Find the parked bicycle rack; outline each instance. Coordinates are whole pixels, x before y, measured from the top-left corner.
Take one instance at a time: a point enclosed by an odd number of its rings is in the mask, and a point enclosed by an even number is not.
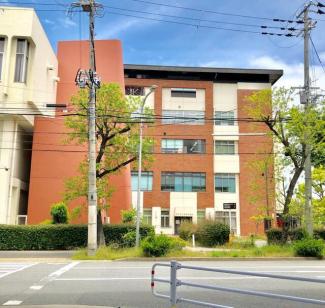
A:
[[[233,308],[231,307],[225,306],[204,302],[182,298],[177,296],[177,287],[182,286],[187,286],[220,291],[251,295],[272,298],[293,301],[312,304],[325,305],[325,301],[307,298],[268,293],[247,290],[228,288],[208,285],[186,282],[177,279],[177,271],[181,269],[188,269],[202,271],[222,273],[269,278],[289,280],[298,281],[320,283],[325,283],[325,280],[319,279],[300,277],[279,275],[240,271],[222,269],[203,267],[187,266],[171,260],[171,263],[155,263],[152,268],[151,277],[151,286],[152,294],[157,297],[170,300],[170,308],[176,308],[176,304],[182,302],[194,304],[202,306],[217,308]],[[158,266],[170,268],[170,280],[155,278],[155,270]],[[155,288],[155,282],[170,283],[170,296],[156,293]]]

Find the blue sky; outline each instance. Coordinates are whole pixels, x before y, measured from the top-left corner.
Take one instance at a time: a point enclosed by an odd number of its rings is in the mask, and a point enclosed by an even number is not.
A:
[[[111,12],[198,25],[261,32],[265,31],[279,33],[284,31],[276,29],[270,29],[264,30],[257,27],[251,27],[240,25],[228,25],[224,22],[258,26],[267,26],[280,27],[286,24],[261,19],[237,17],[227,15],[213,14],[205,11],[212,11],[266,18],[290,19],[305,1],[301,0],[229,0],[225,1],[217,0],[146,0],[151,2],[197,9],[197,11],[181,9],[128,0],[101,0],[107,11],[104,17],[96,19],[96,39],[119,39],[123,42],[124,63],[139,64],[193,66],[227,67],[244,68],[270,68],[283,69],[286,74],[280,84],[297,86],[303,84],[303,43],[300,38],[274,37],[269,37],[258,34],[237,32],[174,24],[113,14]],[[43,12],[39,11],[38,15],[55,51],[59,40],[76,40],[88,38],[88,18],[86,14],[78,13],[74,15],[73,19],[66,18],[65,12]],[[325,22],[325,16],[311,13],[311,17],[324,20],[317,23],[316,29],[312,31],[312,39],[325,66],[325,47],[324,38]],[[313,52],[315,66],[312,78],[317,80],[317,86],[325,86],[325,74],[319,63],[315,53]],[[15,0],[15,2],[30,2],[32,5],[18,5],[33,7],[37,9],[59,9],[64,7],[44,6],[36,5],[42,3],[55,3],[55,0]],[[190,18],[189,20],[139,13],[130,10]],[[56,0],[65,4],[69,4],[68,0]],[[214,21],[219,23],[199,21],[197,19]]]

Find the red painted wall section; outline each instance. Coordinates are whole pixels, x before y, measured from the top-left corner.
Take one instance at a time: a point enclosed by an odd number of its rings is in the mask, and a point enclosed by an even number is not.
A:
[[[261,200],[261,204],[257,205],[253,205],[249,204],[249,192],[250,190],[249,183],[254,180],[255,175],[253,173],[247,166],[248,162],[255,158],[254,153],[265,151],[268,153],[273,153],[273,139],[269,136],[261,135],[263,136],[240,137],[239,143],[240,163],[239,185],[240,189],[240,211],[241,235],[247,236],[255,233],[255,222],[249,218],[255,215],[256,217],[259,206],[266,206],[266,195],[265,200]],[[261,123],[253,123],[255,124],[239,121],[239,134],[250,133],[267,133],[270,131],[265,124]],[[248,118],[248,116],[244,109],[247,104],[245,97],[250,96],[258,90],[238,90],[238,118]],[[259,234],[264,234],[264,223],[258,227]],[[261,183],[263,183],[261,189],[265,190],[264,185],[265,179],[261,174]],[[270,212],[276,213],[274,204],[273,203],[274,210]],[[269,184],[271,191],[271,186],[275,184]],[[269,205],[275,201],[270,201]],[[274,226],[274,221],[272,223]]]
[[[64,190],[63,179],[78,176],[77,167],[84,158],[88,151],[88,146],[62,145],[61,140],[65,137],[61,134],[64,130],[64,117],[58,112],[55,119],[41,118],[36,118],[35,123],[32,160],[28,212],[28,224],[36,224],[50,218],[50,205],[62,201],[60,192]],[[59,72],[60,81],[58,85],[57,103],[69,103],[70,96],[79,90],[74,81],[79,68],[89,69],[89,41],[69,41],[58,43],[58,50]],[[95,41],[97,73],[104,83],[115,82],[119,83],[124,92],[124,76],[122,46],[121,42],[117,40]],[[117,176],[111,176],[110,181],[111,185],[116,186],[116,190],[111,200],[111,206],[107,214],[111,219],[112,223],[119,222],[121,218],[120,211],[129,208],[132,201],[131,190],[130,167],[128,166]],[[69,210],[87,201],[83,197],[69,204]],[[87,222],[87,212],[82,210],[82,218],[72,223]]]

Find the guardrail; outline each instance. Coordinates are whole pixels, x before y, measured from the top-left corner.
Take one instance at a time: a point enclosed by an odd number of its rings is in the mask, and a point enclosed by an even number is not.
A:
[[[177,279],[177,271],[181,269],[188,269],[202,271],[221,273],[250,276],[297,281],[317,283],[325,283],[325,280],[321,279],[279,275],[240,271],[205,267],[200,267],[183,265],[175,261],[171,261],[171,263],[155,263],[152,268],[151,277],[151,289],[153,295],[159,298],[168,299],[170,302],[170,308],[176,308],[177,304],[182,302],[194,304],[202,306],[217,308],[234,308],[210,303],[187,299],[177,296],[177,287],[183,286],[187,286],[220,291],[236,293],[248,295],[258,296],[279,299],[299,302],[312,304],[325,305],[325,301],[315,299],[284,295],[268,293],[246,290],[222,287],[187,282]],[[155,278],[155,270],[158,266],[170,268],[170,280]],[[167,283],[170,284],[170,295],[166,295],[160,294],[155,291],[155,282]]]

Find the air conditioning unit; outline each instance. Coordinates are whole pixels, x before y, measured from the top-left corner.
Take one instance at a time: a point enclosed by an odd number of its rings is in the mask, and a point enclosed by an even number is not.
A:
[[[27,215],[17,215],[16,220],[16,225],[27,225]]]
[[[110,224],[110,217],[105,217],[105,222],[106,224]]]

